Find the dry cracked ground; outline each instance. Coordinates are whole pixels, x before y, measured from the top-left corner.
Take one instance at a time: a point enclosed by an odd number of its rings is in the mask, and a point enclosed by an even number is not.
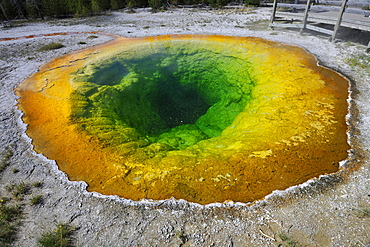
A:
[[[0,41],[0,161],[9,165],[1,172],[0,196],[11,196],[15,194],[9,188],[23,183],[29,190],[22,195],[22,214],[15,241],[12,246],[37,246],[37,241],[43,233],[55,229],[56,224],[67,223],[75,228],[74,237],[74,246],[272,246],[370,246],[370,168],[368,147],[370,143],[370,132],[368,126],[370,119],[370,73],[369,54],[365,53],[366,47],[355,40],[335,43],[329,42],[327,37],[309,33],[300,34],[295,30],[272,30],[267,27],[271,9],[267,8],[233,10],[175,9],[154,13],[143,8],[131,13],[123,10],[96,17],[38,21],[14,22],[13,28],[0,28],[0,39],[24,37],[30,35],[34,37]],[[316,56],[321,64],[345,74],[351,81],[351,113],[349,120],[351,127],[348,134],[352,149],[340,173],[313,179],[302,185],[274,193],[263,200],[249,205],[238,203],[214,204],[202,206],[184,201],[170,200],[158,202],[144,201],[136,202],[112,196],[108,197],[85,191],[86,184],[82,182],[70,182],[54,162],[33,151],[31,141],[25,134],[26,127],[21,120],[21,112],[17,109],[14,88],[22,81],[36,71],[40,65],[63,54],[113,39],[109,34],[131,37],[138,37],[165,34],[190,34],[216,34],[236,36],[255,36],[302,47]],[[52,42],[62,43],[64,47],[56,50],[40,51],[41,46]],[[31,203],[32,198],[38,195],[43,199],[40,203]],[[68,32],[68,35],[42,36],[48,34]],[[93,35],[80,32],[106,32]]]

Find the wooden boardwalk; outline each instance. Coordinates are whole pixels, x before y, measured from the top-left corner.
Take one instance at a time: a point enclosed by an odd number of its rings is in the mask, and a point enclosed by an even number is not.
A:
[[[343,27],[361,30],[369,32],[368,43],[368,49],[370,52],[370,10],[363,10],[357,7],[347,5],[348,0],[344,0],[340,2],[340,7],[332,4],[339,1],[331,2],[331,5],[313,5],[313,2],[309,0],[306,4],[296,4],[278,3],[277,0],[274,0],[272,14],[269,26],[273,28],[278,27],[298,28],[302,31],[306,29],[312,30],[330,35],[330,40],[335,41],[339,27]],[[324,3],[321,0],[320,3]]]

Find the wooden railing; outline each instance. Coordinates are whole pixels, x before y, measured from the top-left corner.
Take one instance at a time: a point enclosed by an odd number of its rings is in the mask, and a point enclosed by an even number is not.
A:
[[[320,1],[320,4],[314,4],[313,0],[308,0],[306,4],[298,4],[297,1],[293,4],[285,3],[278,3],[278,0],[274,0],[272,13],[269,26],[272,28],[277,27],[299,28],[301,32],[307,29],[312,30],[330,35],[330,40],[335,41],[338,31],[341,26],[370,32],[370,10],[363,10],[359,8],[355,8],[348,6],[348,0],[343,0],[342,2],[336,1]],[[316,24],[329,24],[331,28],[326,28],[321,25]],[[368,50],[370,50],[370,34],[369,39]],[[278,11],[278,8],[284,10],[286,11]]]

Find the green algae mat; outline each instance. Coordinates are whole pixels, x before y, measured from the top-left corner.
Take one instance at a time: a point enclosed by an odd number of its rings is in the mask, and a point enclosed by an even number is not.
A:
[[[67,174],[71,180],[86,181],[89,190],[108,195],[118,195],[132,200],[150,199],[157,200],[173,198],[204,204],[227,201],[250,202],[261,199],[275,190],[282,190],[321,175],[338,171],[340,161],[346,160],[348,149],[346,116],[348,112],[348,81],[334,71],[318,66],[315,58],[300,48],[251,37],[246,38],[238,37],[194,35],[168,35],[163,36],[140,38],[117,38],[111,42],[62,56],[42,66],[39,71],[20,84],[16,90],[19,100],[18,106],[24,113],[23,120],[28,125],[27,133],[32,139],[36,151],[57,162],[59,168]]]

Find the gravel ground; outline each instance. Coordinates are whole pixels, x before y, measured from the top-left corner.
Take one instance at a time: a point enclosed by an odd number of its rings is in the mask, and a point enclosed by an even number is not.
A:
[[[16,241],[13,246],[37,246],[37,239],[46,231],[53,230],[58,223],[68,223],[76,228],[74,236],[76,246],[280,246],[295,246],[325,246],[370,246],[370,218],[367,212],[370,208],[369,157],[369,141],[370,71],[364,46],[353,42],[332,43],[325,37],[306,33],[301,36],[297,31],[273,30],[267,28],[271,10],[267,8],[236,10],[171,9],[165,12],[152,13],[147,8],[130,13],[124,11],[108,13],[98,17],[26,22],[17,22],[13,28],[0,28],[0,40],[6,38],[19,38],[0,41],[0,159],[4,160],[8,149],[14,153],[9,159],[10,165],[1,174],[0,195],[8,193],[4,187],[11,184],[43,182],[41,187],[35,187],[24,197],[23,216]],[[254,36],[302,47],[316,56],[321,64],[341,72],[351,79],[351,113],[349,117],[350,128],[348,134],[351,147],[348,160],[342,163],[342,168],[338,173],[320,177],[283,191],[276,191],[263,200],[250,204],[235,203],[200,205],[181,200],[151,201],[137,202],[116,197],[87,192],[85,182],[69,182],[66,175],[58,170],[54,162],[33,151],[31,141],[25,134],[26,126],[21,121],[21,113],[16,106],[16,97],[13,90],[21,81],[37,71],[40,65],[63,54],[107,41],[114,38],[108,34],[130,37],[137,37],[167,34],[216,34],[236,36]],[[52,42],[62,43],[65,47],[57,50],[39,52],[39,47]],[[43,202],[34,206],[26,202],[36,195],[42,195]],[[42,36],[47,34],[68,32],[68,35]],[[105,32],[94,35],[80,32]],[[36,35],[31,38],[20,38],[29,35]]]

